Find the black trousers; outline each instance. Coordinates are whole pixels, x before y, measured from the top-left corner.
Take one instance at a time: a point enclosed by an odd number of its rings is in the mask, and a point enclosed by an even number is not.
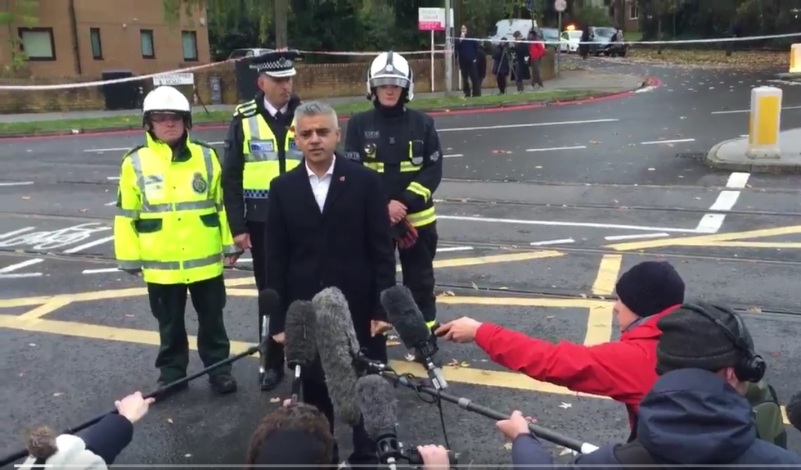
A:
[[[325,382],[322,366],[318,357],[316,363],[309,372],[303,371],[302,376],[303,402],[315,406],[325,415],[329,422],[332,434],[334,433],[335,425],[334,409]],[[373,360],[388,363],[388,358],[386,340],[386,336],[382,335],[375,337],[370,337],[370,321],[365,319],[354,319],[354,327],[359,343],[367,357]],[[377,463],[375,443],[369,438],[362,420],[352,431],[353,452],[347,460],[352,466],[361,465],[371,465]],[[333,463],[339,463],[340,459],[338,445],[335,443]],[[364,470],[370,467],[359,467],[359,470]]]
[[[506,89],[507,85],[507,76],[504,74],[497,74],[496,77],[497,85],[500,92],[500,94],[505,94]]]
[[[251,253],[255,279],[258,291],[263,290],[266,286],[266,255],[267,227],[265,223],[248,221],[247,225],[251,243]],[[268,370],[273,369],[282,369],[284,362],[284,349],[282,345],[269,338],[267,342],[267,349],[266,366]],[[272,313],[259,311],[258,314],[258,322],[259,342],[261,342],[262,323],[263,317]]]
[[[481,96],[481,85],[479,77],[477,63],[475,62],[468,62],[464,63],[460,63],[460,67],[462,79],[463,90],[465,97],[476,96],[474,97]],[[472,94],[470,93],[472,88]]]
[[[186,377],[189,360],[189,351],[187,334],[185,326],[185,311],[188,291],[191,296],[191,300],[198,317],[198,327],[197,344],[199,355],[206,368],[229,357],[230,351],[230,342],[224,325],[223,310],[226,303],[226,295],[223,275],[211,279],[189,284],[160,284],[148,283],[147,287],[151,311],[158,322],[160,345],[155,364],[160,371],[160,380],[168,383]],[[212,370],[209,375],[230,374],[231,364]]]
[[[436,253],[438,241],[438,235],[435,222],[428,225],[417,228],[418,234],[418,240],[413,246],[407,249],[399,250],[399,255],[402,271],[403,283],[411,292],[417,305],[420,309],[426,322],[436,321],[436,297],[434,292],[435,282],[433,263]]]

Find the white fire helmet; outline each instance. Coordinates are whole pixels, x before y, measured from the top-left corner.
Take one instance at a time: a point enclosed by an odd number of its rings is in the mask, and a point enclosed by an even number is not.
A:
[[[391,51],[379,54],[373,61],[368,71],[366,86],[368,100],[373,97],[376,87],[384,85],[393,85],[401,87],[407,90],[407,98],[410,102],[414,96],[414,81],[413,72],[407,60],[399,54]]]
[[[191,127],[191,107],[188,99],[180,91],[173,87],[169,86],[159,86],[148,93],[143,102],[143,118],[146,122],[151,113],[175,113],[183,116],[187,127]]]

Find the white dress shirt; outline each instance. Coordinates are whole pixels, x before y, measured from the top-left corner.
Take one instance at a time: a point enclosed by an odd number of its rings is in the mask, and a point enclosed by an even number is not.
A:
[[[307,172],[312,190],[316,201],[319,208],[322,214],[333,175],[333,172],[336,158],[334,155],[331,165],[322,177],[318,177],[309,167],[306,161],[306,166]]]
[[[264,105],[265,109],[269,112],[271,116],[275,117],[276,113],[280,111],[274,107],[265,97],[264,100]],[[285,104],[280,110],[281,113],[284,114],[287,112],[288,108],[288,104]]]

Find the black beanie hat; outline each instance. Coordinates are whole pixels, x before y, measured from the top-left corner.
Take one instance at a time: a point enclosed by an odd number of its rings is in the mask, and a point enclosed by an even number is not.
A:
[[[734,367],[746,354],[737,348],[734,342],[720,326],[702,314],[682,306],[660,319],[656,324],[662,333],[657,346],[657,373],[661,375],[676,369],[693,368],[716,371],[726,367]],[[737,321],[733,315],[720,307],[703,304],[698,306],[726,326],[735,337],[742,335],[749,347],[753,348],[753,340],[744,324],[742,333],[738,332]]]
[[[684,303],[685,284],[675,269],[670,263],[663,261],[646,261],[636,265],[622,275],[616,285],[616,293],[621,302],[639,317],[647,317],[661,312],[670,307]]]

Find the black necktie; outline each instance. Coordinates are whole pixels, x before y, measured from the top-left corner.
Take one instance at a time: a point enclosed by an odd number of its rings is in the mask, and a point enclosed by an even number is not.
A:
[[[280,121],[282,117],[282,113],[280,111],[276,111],[274,118],[276,121]]]

